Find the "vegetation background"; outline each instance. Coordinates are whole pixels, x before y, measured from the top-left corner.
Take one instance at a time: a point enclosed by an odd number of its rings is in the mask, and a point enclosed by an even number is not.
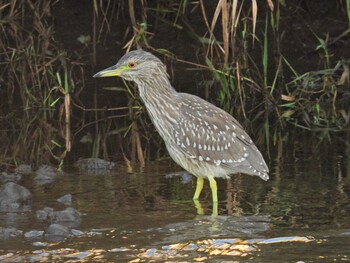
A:
[[[150,51],[162,59],[167,66],[174,87],[179,91],[197,94],[233,114],[249,132],[262,150],[273,158],[282,158],[287,146],[292,155],[295,145],[311,147],[315,152],[324,151],[336,144],[349,146],[350,96],[349,66],[350,50],[350,0],[323,1],[307,0],[285,1],[281,0],[251,1],[224,0],[214,1],[161,1],[61,0],[0,1],[0,166],[15,166],[22,163],[36,165],[44,163],[54,163],[60,166],[74,161],[81,157],[98,157],[111,160],[124,160],[128,163],[139,162],[143,165],[148,160],[167,158],[165,147],[151,124],[137,95],[137,89],[130,83],[124,83],[119,79],[94,80],[91,76],[97,71],[113,64],[128,50],[141,48]]]

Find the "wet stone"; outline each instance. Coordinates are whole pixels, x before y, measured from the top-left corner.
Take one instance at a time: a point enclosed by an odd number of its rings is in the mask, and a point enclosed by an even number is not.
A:
[[[36,214],[37,219],[41,221],[45,221],[50,219],[51,218],[54,211],[54,209],[49,207],[45,207],[44,209],[40,210],[37,211]]]
[[[34,179],[38,182],[36,183],[43,184],[52,183],[58,175],[58,174],[57,170],[53,167],[48,165],[41,165],[37,171],[36,172],[36,176]]]
[[[98,158],[88,158],[84,159],[81,159],[77,161],[74,165],[76,167],[81,171],[90,172],[103,170],[101,171],[107,171],[112,170],[115,166],[115,162],[112,162],[108,161]]]
[[[33,173],[33,171],[31,165],[26,164],[22,164],[18,166],[15,170],[16,173],[19,174],[24,175],[28,175],[32,173]]]
[[[23,235],[27,238],[39,238],[43,236],[44,232],[45,231],[37,230],[32,230],[27,232]]]
[[[59,223],[70,226],[77,226],[80,224],[81,218],[81,213],[79,212],[75,209],[71,207],[69,207],[64,210],[60,211],[57,211],[53,212],[51,220],[54,223]]]
[[[183,184],[187,184],[191,182],[192,182],[193,176],[189,173],[185,171],[183,171],[179,172],[169,173],[165,175],[165,178],[170,179],[170,178],[179,177],[181,178],[181,183]]]
[[[51,208],[47,207],[42,210],[37,210],[36,215],[37,219],[43,221],[48,221],[52,223],[57,223],[62,224],[66,226],[75,227],[79,225],[81,221],[81,213],[79,212],[75,209],[71,207],[67,207],[67,208],[61,211],[55,211]]]
[[[80,230],[74,229],[71,230],[72,235],[76,236],[83,235],[86,233]]]
[[[4,182],[4,183],[8,182],[12,182],[16,183],[21,180],[21,175],[19,174],[14,173],[10,174],[6,173],[7,172],[2,172],[0,176],[0,180]]]
[[[33,242],[32,244],[33,246],[42,247],[47,247],[49,244],[45,242],[37,241],[38,242]]]
[[[67,194],[57,199],[58,202],[62,203],[67,206],[70,206],[72,203],[72,196],[71,194]]]
[[[30,210],[30,205],[32,196],[29,190],[22,186],[12,182],[9,182],[5,184],[0,188],[0,211],[14,212],[19,211],[25,211]]]
[[[69,231],[68,227],[58,224],[51,224],[48,228],[46,232],[45,237],[49,240],[55,241],[56,240],[61,240],[63,239],[69,235]]]
[[[0,227],[0,240],[5,240],[11,238],[17,237],[22,235],[24,231],[18,230],[15,228],[11,228],[13,227],[8,228]]]

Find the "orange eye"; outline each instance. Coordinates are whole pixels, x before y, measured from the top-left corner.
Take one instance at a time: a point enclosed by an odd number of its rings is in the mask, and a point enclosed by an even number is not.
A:
[[[133,61],[132,61],[128,63],[128,67],[131,68],[133,68],[137,66],[137,63]]]

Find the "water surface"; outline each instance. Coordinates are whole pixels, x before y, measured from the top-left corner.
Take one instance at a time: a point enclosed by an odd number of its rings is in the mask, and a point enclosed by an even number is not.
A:
[[[28,188],[34,196],[30,211],[16,213],[0,212],[0,224],[4,227],[13,227],[26,233],[31,230],[46,230],[49,223],[40,221],[36,217],[35,212],[48,206],[62,211],[66,206],[55,200],[69,192],[73,198],[72,206],[82,213],[81,223],[70,228],[71,235],[62,240],[52,241],[44,237],[30,238],[21,235],[0,240],[0,258],[2,262],[52,260],[63,262],[69,259],[73,261],[128,262],[146,262],[150,260],[191,262],[195,261],[214,262],[230,261],[279,262],[293,262],[346,261],[350,260],[350,248],[349,159],[346,148],[331,156],[319,154],[315,160],[312,152],[277,161],[271,162],[271,180],[265,182],[256,177],[241,175],[235,176],[230,180],[218,180],[219,198],[219,216],[215,217],[211,216],[211,194],[209,186],[205,184],[200,201],[204,214],[200,215],[191,199],[195,188],[195,180],[170,161],[154,162],[143,168],[134,167],[132,172],[119,162],[111,173],[83,173],[68,167],[53,183],[38,185],[31,176],[23,177],[20,184]]]

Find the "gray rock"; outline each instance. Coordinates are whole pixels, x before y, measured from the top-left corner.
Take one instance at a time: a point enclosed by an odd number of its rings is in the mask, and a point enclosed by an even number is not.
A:
[[[37,218],[40,220],[44,221],[48,221],[51,223],[62,224],[66,226],[75,227],[76,227],[80,224],[81,220],[81,213],[79,212],[75,209],[71,207],[67,207],[67,208],[61,211],[53,211],[53,209],[48,207],[47,207],[42,210],[38,210],[36,213]]]
[[[34,178],[37,182],[39,184],[44,184],[51,183],[55,180],[58,175],[58,174],[57,170],[53,167],[48,165],[41,165],[37,171],[36,172],[36,177]]]
[[[70,206],[72,203],[72,196],[71,194],[67,194],[57,199],[58,202],[62,203],[67,206]]]
[[[11,228],[13,227],[8,228],[0,227],[0,238],[1,240],[5,240],[11,238],[20,236],[24,233],[22,232],[24,231],[18,230],[15,228]]]
[[[36,216],[38,220],[43,221],[50,220],[50,217],[51,219],[54,211],[54,209],[49,207],[45,207],[45,208],[42,209],[44,210],[39,210],[36,212]]]
[[[28,175],[32,173],[33,173],[33,171],[31,165],[23,164],[19,165],[15,170],[15,171],[17,174]]]
[[[20,174],[12,173],[14,174],[9,174],[5,172],[2,172],[0,176],[0,178],[3,182],[7,183],[5,182],[12,182],[16,183],[21,180],[21,176]]]
[[[39,238],[43,236],[44,232],[45,231],[37,230],[32,230],[27,232],[23,235],[27,238]]]
[[[112,162],[108,161],[98,158],[84,158],[86,159],[81,159],[77,161],[74,165],[75,166],[80,170],[86,172],[103,171],[107,171],[112,170],[115,166],[115,162]]]
[[[74,236],[84,235],[86,233],[82,231],[81,230],[73,229],[72,229],[71,232]]]
[[[14,212],[19,211],[26,210],[24,211],[30,210],[31,196],[31,194],[29,190],[24,187],[12,182],[9,182],[5,184],[0,188],[0,211]]]
[[[60,211],[54,211],[50,222],[63,224],[67,226],[75,227],[79,225],[81,221],[81,214],[75,209],[71,207],[69,207],[64,210]]]
[[[185,171],[181,171],[179,172],[167,173],[165,176],[165,178],[170,179],[168,178],[180,177],[181,179],[181,183],[183,184],[187,184],[191,182],[193,178],[193,177],[194,176],[189,173]]]
[[[51,224],[48,228],[45,234],[45,236],[48,240],[53,241],[61,240],[68,236],[69,234],[69,228],[65,226],[58,224]]]

